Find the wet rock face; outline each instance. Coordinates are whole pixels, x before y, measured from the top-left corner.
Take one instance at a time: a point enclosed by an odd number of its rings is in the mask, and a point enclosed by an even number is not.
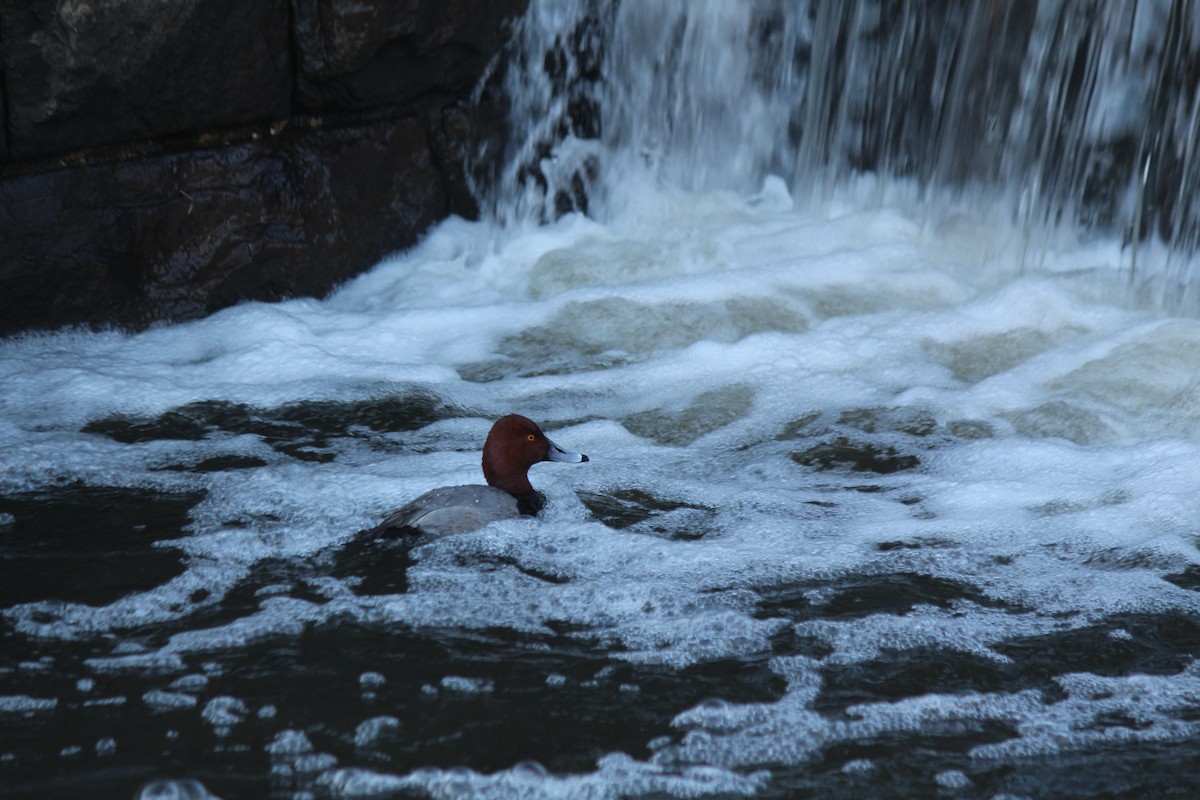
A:
[[[248,3],[234,0],[135,0],[119,3],[84,3],[67,0],[27,0],[4,4],[0,19],[13,158],[30,158],[115,143],[228,126],[288,116],[291,79],[287,0]]]
[[[9,154],[7,126],[0,124],[0,165],[3,165],[9,158]],[[2,82],[0,82],[0,120],[8,119],[5,94],[2,88]],[[0,63],[3,59],[3,53],[0,49]],[[0,38],[0,48],[2,48],[2,38]]]
[[[298,101],[304,109],[319,113],[335,109],[362,109],[380,105],[408,103],[433,94],[464,96],[471,91],[491,59],[505,43],[510,20],[521,13],[528,2],[480,2],[476,0],[404,0],[397,2],[350,3],[343,0],[295,0]]]
[[[466,158],[502,109],[467,102],[528,0],[471,3],[466,0],[275,0],[250,4],[226,0],[129,0],[116,6],[52,0],[0,4],[0,110],[7,121],[0,142],[0,335],[77,324],[143,327],[156,321],[193,319],[240,301],[320,295],[396,250],[412,245],[427,228],[449,214],[477,214],[465,177]]]
[[[34,174],[0,183],[0,239],[3,243],[4,316],[0,328],[8,332],[58,323],[115,324],[139,329],[158,319],[179,320],[202,316],[244,299],[275,300],[290,296],[319,295],[392,251],[410,244],[415,236],[452,210],[427,142],[425,120],[416,117],[332,130],[285,132],[270,140]]]

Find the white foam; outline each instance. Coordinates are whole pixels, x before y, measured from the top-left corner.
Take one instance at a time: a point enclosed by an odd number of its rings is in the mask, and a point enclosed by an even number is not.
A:
[[[193,779],[178,779],[176,780],[160,780],[149,783],[142,788],[138,795],[138,800],[221,800],[215,795],[211,794],[201,782]]]
[[[216,728],[228,728],[241,722],[249,712],[245,702],[237,698],[226,696],[219,696],[211,699],[205,706],[201,714],[204,720]]]
[[[494,682],[484,678],[473,678],[462,676],[444,676],[439,684],[444,690],[466,694],[487,694],[494,691]]]
[[[100,698],[84,701],[83,707],[108,707],[121,706],[126,703],[126,697],[122,696],[115,696],[111,697]]]
[[[157,711],[167,711],[193,708],[197,706],[198,700],[195,696],[184,692],[176,692],[160,690],[152,690],[145,693],[142,697],[143,701],[153,709]]]
[[[620,797],[653,795],[682,798],[697,798],[711,796],[751,796],[765,784],[767,773],[759,771],[746,775],[716,768],[692,767],[681,770],[669,770],[636,761],[623,754],[615,753],[601,758],[596,772],[584,775],[554,776],[532,764],[519,764],[512,768],[487,775],[459,768],[449,770],[423,769],[405,776],[392,776],[358,768],[333,770],[322,775],[317,783],[339,798],[384,796],[403,791],[421,791],[434,798],[475,797],[483,799],[521,797],[533,800],[554,800],[583,797],[614,800]]]
[[[1043,273],[978,268],[977,241],[929,238],[903,210],[797,212],[776,181],[753,203],[729,194],[655,193],[604,224],[573,215],[540,229],[497,231],[482,223],[448,220],[417,247],[341,288],[329,301],[246,304],[201,321],[134,334],[69,332],[0,341],[0,444],[7,456],[0,492],[47,492],[72,483],[205,494],[176,542],[185,571],[162,585],[97,607],[51,600],[20,605],[3,612],[18,633],[34,639],[115,640],[85,663],[95,672],[182,673],[193,654],[233,652],[336,619],[403,628],[489,629],[551,636],[563,623],[626,661],[674,666],[766,656],[781,633],[795,632],[828,646],[824,665],[864,663],[887,653],[940,647],[1005,665],[998,644],[1090,626],[1113,614],[1200,613],[1200,595],[1163,579],[1199,563],[1194,474],[1200,451],[1200,325],[1121,302],[1066,268],[1108,269],[1104,247],[1064,256]],[[857,721],[833,721],[809,707],[821,684],[814,663],[776,658],[770,663],[789,685],[779,703],[705,706],[680,713],[683,744],[661,746],[647,763],[611,755],[590,774],[555,778],[516,768],[487,775],[442,770],[393,776],[325,765],[321,784],[336,796],[418,790],[442,797],[466,790],[482,796],[611,796],[656,791],[672,796],[753,792],[766,778],[737,771],[761,763],[802,763],[827,743],[919,729],[931,720],[999,720],[1020,731],[1018,738],[973,751],[982,759],[1194,734],[1193,724],[1170,716],[1193,690],[1195,675],[1113,679],[1108,700],[1071,678],[1057,706],[1034,691],[928,696],[859,707]],[[291,596],[297,577],[263,588],[252,611],[214,624],[188,620],[215,606],[265,560],[306,563],[430,487],[480,481],[478,449],[492,419],[512,410],[543,420],[556,442],[592,457],[585,465],[537,465],[531,476],[550,501],[540,520],[509,521],[416,548],[406,594],[356,596],[344,579],[325,575],[306,584],[325,602]],[[303,401],[357,402],[417,394],[457,409],[425,429],[330,438],[328,461],[298,461],[249,433],[125,444],[79,428],[114,415],[142,419],[197,401],[243,403],[260,410]],[[819,617],[843,577],[924,575],[969,588],[973,599],[839,619]],[[917,458],[914,468],[883,474],[801,465],[797,457],[840,436]],[[792,586],[814,586],[803,598],[817,618],[801,621],[760,613],[762,594]],[[141,697],[157,709],[198,704],[199,676],[189,675]],[[647,519],[606,526],[580,496],[639,504]],[[214,472],[164,471],[223,455],[254,456],[266,466]],[[228,728],[251,713],[241,700],[216,697],[202,711],[211,724]],[[1060,735],[1111,707],[1147,725]],[[448,675],[428,691],[487,693],[494,678]],[[119,642],[168,623],[177,631],[149,652]],[[58,701],[19,697],[0,700],[2,711],[40,713]],[[282,736],[268,749],[310,753],[302,734]],[[1136,699],[1151,688],[1167,705]]]
[[[941,787],[945,789],[955,790],[966,789],[972,786],[970,779],[960,770],[946,770],[935,775],[935,782]]]
[[[52,711],[58,704],[58,698],[40,698],[23,695],[11,695],[9,696],[0,696],[0,713],[9,714],[19,714],[27,716]]]
[[[169,688],[176,691],[193,692],[201,691],[207,687],[209,682],[208,676],[201,674],[191,674],[182,676],[171,683]]]
[[[1132,675],[1112,678],[1086,674],[1063,675],[1055,679],[1068,695],[1066,699],[1033,707],[1008,719],[1019,729],[1019,736],[999,743],[978,746],[970,751],[973,757],[983,759],[1026,757],[1058,753],[1064,751],[1126,746],[1135,742],[1184,741],[1200,735],[1200,721],[1185,718],[1200,697],[1200,661],[1193,661],[1183,672],[1173,675]],[[1116,716],[1128,720],[1127,724],[1105,724],[1105,720]]]
[[[311,752],[313,748],[311,742],[303,732],[289,729],[279,732],[270,743],[266,744],[267,753],[278,756],[292,756]]]
[[[386,683],[386,679],[382,674],[375,672],[365,672],[359,675],[359,685],[365,689],[372,689],[381,687]]]
[[[356,728],[354,739],[356,747],[369,747],[375,745],[386,731],[396,731],[400,726],[400,720],[392,716],[381,716],[365,720]]]

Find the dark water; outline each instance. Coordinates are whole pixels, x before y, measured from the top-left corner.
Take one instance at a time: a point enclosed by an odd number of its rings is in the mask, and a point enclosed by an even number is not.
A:
[[[214,641],[208,651],[150,664],[94,661],[121,653],[153,652],[178,634],[249,618],[271,597],[323,605],[321,578],[338,572],[336,557],[309,560],[263,562],[216,603],[195,595],[196,610],[180,619],[64,641],[29,637],[6,619],[0,628],[0,695],[34,700],[0,709],[0,796],[17,798],[131,797],[156,780],[187,777],[223,798],[334,796],[318,777],[337,765],[400,774],[430,767],[490,773],[524,763],[540,774],[588,773],[613,750],[644,760],[687,734],[671,722],[681,712],[710,703],[775,703],[784,696],[784,681],[768,666],[771,656],[826,657],[829,645],[784,628],[765,653],[679,668],[626,662],[615,647],[561,621],[557,636],[527,636],[511,630],[426,629],[337,615],[247,643]],[[1086,798],[1195,797],[1200,791],[1200,737],[994,762],[970,757],[970,748],[1016,738],[1013,725],[981,719],[925,726],[822,747],[807,764],[749,763],[739,769],[771,771],[759,796],[832,798],[924,796]],[[822,665],[822,687],[810,707],[830,719],[854,719],[863,704],[889,703],[925,695],[1037,691],[1051,705],[1066,698],[1055,678],[1077,672],[1111,677],[1178,674],[1200,655],[1200,617],[1146,613],[1115,616],[1064,633],[1011,639],[995,646],[1008,664],[936,647],[889,651],[863,663]],[[99,606],[170,580],[183,570],[174,545],[200,496],[72,485],[51,491],[0,498],[4,607],[45,600]],[[952,608],[964,602],[1017,615],[1030,610],[988,598],[972,585],[917,572],[881,573],[754,588],[760,619],[851,621],[873,615],[904,617],[920,607]],[[336,441],[349,428],[412,430],[430,421],[420,413],[390,415],[375,428],[361,408],[314,405],[265,411],[205,411],[214,431],[253,416],[260,435],[287,430],[300,417],[306,437]],[[659,535],[652,524],[684,506],[642,492],[582,498],[604,525]],[[840,457],[817,461],[816,468],[854,480],[856,492],[883,489],[855,473],[886,472],[868,435],[858,449],[837,437],[826,446]],[[121,441],[204,435],[178,419],[194,407],[155,421],[109,420],[90,428]],[[1136,730],[1145,724],[1125,713],[1096,716],[1088,725]],[[407,563],[373,557],[358,563],[362,578]],[[1192,569],[1167,578],[1185,589],[1200,590],[1200,573]],[[203,471],[253,469],[250,463],[205,463]],[[472,565],[483,572],[521,567],[503,560]],[[1200,721],[1199,696],[1180,720]],[[277,444],[293,459],[312,452]],[[966,776],[961,786],[944,775]]]

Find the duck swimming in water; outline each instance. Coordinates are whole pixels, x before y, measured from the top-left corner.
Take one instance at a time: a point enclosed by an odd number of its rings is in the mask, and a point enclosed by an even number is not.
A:
[[[538,462],[553,461],[573,463],[588,462],[588,456],[563,449],[547,438],[536,423],[522,415],[510,414],[499,419],[490,430],[483,448],[482,467],[487,485],[463,485],[438,488],[427,492],[391,514],[367,534],[374,535],[426,534],[436,536],[471,531],[498,520],[516,518],[522,515],[536,515],[545,503],[544,497],[532,487],[528,477],[529,468]]]

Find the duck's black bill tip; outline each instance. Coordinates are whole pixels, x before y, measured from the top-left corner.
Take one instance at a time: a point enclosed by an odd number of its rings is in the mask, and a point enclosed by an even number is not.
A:
[[[581,454],[580,463],[584,462],[588,462],[590,460],[588,456],[585,454]]]
[[[578,463],[585,462],[589,460],[587,456],[581,453],[565,450],[553,442],[547,439],[548,448],[544,460],[571,463]]]

